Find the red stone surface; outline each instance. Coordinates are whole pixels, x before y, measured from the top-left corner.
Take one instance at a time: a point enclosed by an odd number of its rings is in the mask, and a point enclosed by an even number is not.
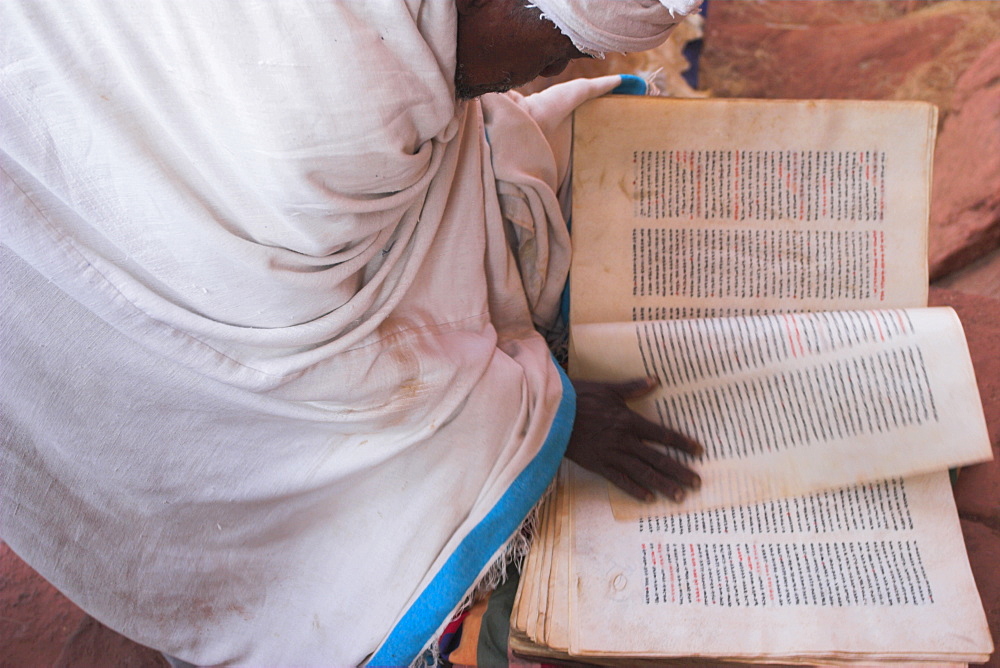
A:
[[[710,4],[701,64],[700,85],[720,97],[876,99],[923,99],[934,103],[947,115],[958,78],[1000,34],[1000,2],[923,2],[872,0],[763,0],[759,2],[722,1]]]
[[[963,518],[961,522],[963,535],[970,558],[970,563],[990,625],[995,647],[998,639],[998,620],[1000,620],[1000,578],[997,573],[1000,562],[1000,532],[981,523],[967,520]],[[1000,665],[996,648],[993,654],[985,665],[994,668]]]
[[[838,0],[834,2],[820,1],[802,2],[798,0],[730,1],[714,2],[710,1],[711,21],[718,26],[743,25],[767,25],[778,27],[822,26],[877,23],[898,18],[941,1],[936,0]]]
[[[91,617],[86,616],[67,640],[52,668],[78,668],[82,666],[114,666],[118,668],[169,668],[169,664],[160,653],[136,643],[107,628]]]
[[[73,632],[85,615],[15,555],[6,544],[0,542],[0,666],[13,668],[23,666],[51,666],[57,659],[66,640]]]
[[[1000,38],[988,47],[959,79],[952,100],[952,108],[940,131],[935,156],[931,217],[933,233],[930,238],[930,265],[933,269],[931,280],[951,273],[1000,245]]]
[[[961,469],[954,487],[955,497],[972,569],[988,619],[995,648],[1000,642],[1000,300],[932,287],[929,300],[931,306],[949,306],[955,309],[964,327],[981,398],[994,457],[993,461]],[[1000,658],[996,649],[987,666],[1000,667]]]
[[[932,287],[929,302],[933,306],[949,306],[955,309],[964,327],[994,454],[994,461],[962,469],[955,486],[956,503],[963,517],[983,523],[1000,532],[1000,300]],[[1000,585],[1000,562],[998,560],[995,577]],[[1000,633],[1000,625],[995,630]]]
[[[84,617],[83,612],[67,600],[51,585],[40,577],[5,544],[0,541],[0,666],[51,666],[58,657],[63,644]]]
[[[0,668],[31,668],[40,667],[80,668],[113,666],[117,668],[168,668],[168,664],[159,653],[142,646],[102,626],[67,599],[25,563],[4,543],[0,541]]]
[[[951,289],[966,293],[991,297],[1000,299],[1000,248],[958,271],[953,272],[946,277],[934,282],[935,286]]]

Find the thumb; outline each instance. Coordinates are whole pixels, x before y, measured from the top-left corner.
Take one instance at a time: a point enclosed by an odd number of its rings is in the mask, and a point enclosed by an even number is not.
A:
[[[659,380],[654,376],[648,376],[622,382],[612,385],[613,389],[617,391],[622,398],[629,400],[639,398],[648,395],[660,386]]]

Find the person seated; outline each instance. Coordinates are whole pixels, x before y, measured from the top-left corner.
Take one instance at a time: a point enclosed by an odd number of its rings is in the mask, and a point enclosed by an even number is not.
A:
[[[190,663],[277,665],[407,664],[420,654],[487,573],[509,561],[522,523],[547,488],[564,454],[638,496],[680,496],[699,485],[697,474],[645,442],[696,454],[699,445],[629,411],[626,401],[652,389],[649,378],[623,384],[571,383],[553,360],[543,335],[555,326],[571,250],[558,194],[569,170],[569,117],[576,106],[619,85],[619,76],[567,83],[529,98],[501,91],[559,71],[573,58],[658,46],[695,1],[445,0],[179,2],[175,0],[13,0],[2,3],[0,177],[2,188],[3,357],[0,533],[14,551],[91,616],[128,637]]]

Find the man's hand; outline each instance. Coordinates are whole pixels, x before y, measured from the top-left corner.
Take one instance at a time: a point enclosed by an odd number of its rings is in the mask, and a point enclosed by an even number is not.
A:
[[[645,396],[659,385],[654,377],[619,383],[572,381],[577,393],[577,415],[565,456],[587,469],[599,474],[634,497],[650,501],[656,491],[676,501],[684,499],[685,488],[697,489],[701,482],[699,476],[676,460],[643,442],[659,443],[696,456],[704,452],[701,445],[679,433],[643,418],[628,407],[625,401]]]

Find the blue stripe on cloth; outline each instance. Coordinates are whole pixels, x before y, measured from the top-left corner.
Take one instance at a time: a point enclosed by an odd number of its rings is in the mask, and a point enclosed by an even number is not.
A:
[[[645,80],[635,75],[625,74],[621,74],[621,84],[611,91],[611,94],[640,95],[646,95],[648,91],[648,85]]]
[[[560,366],[553,360],[562,381],[562,397],[557,413],[541,450],[515,480],[493,508],[465,538],[433,579],[392,630],[386,640],[366,665],[371,666],[407,666],[424,648],[473,585],[481,572],[519,527],[554,477],[565,451],[575,416],[576,406],[575,390]]]

